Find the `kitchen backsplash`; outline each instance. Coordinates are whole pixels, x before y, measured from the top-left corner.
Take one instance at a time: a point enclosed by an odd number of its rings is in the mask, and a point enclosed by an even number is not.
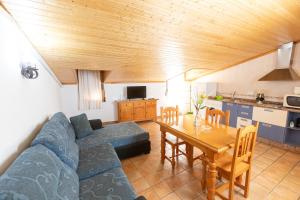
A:
[[[254,95],[238,93],[235,93],[235,98],[247,99],[254,100],[256,99],[256,94]],[[283,97],[269,96],[265,94],[265,101],[278,102],[282,103],[283,101]],[[234,93],[217,92],[217,95],[221,95],[225,97],[232,98],[232,94]]]

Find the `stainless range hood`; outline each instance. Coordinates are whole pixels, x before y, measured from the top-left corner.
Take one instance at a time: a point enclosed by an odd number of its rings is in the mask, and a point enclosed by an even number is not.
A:
[[[277,59],[276,68],[258,80],[261,81],[296,81],[300,80],[300,78],[297,74],[292,68],[292,60],[294,52],[294,44],[295,43],[291,42],[280,46],[280,47],[277,51]]]

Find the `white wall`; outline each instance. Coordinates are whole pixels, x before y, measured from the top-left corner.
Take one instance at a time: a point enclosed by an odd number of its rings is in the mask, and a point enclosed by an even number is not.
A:
[[[91,111],[83,110],[78,110],[78,89],[77,85],[66,85],[62,87],[61,92],[62,110],[68,117],[80,114],[81,113],[86,113],[89,119],[93,119],[100,118],[103,122],[117,121],[118,118],[117,113],[117,105],[116,101],[126,99],[126,87],[129,86],[138,86],[138,85],[147,87],[147,98],[154,98],[159,99],[157,108],[158,114],[160,106],[166,105],[167,99],[165,95],[165,83],[128,83],[124,84],[105,84],[106,102],[103,102],[101,110],[89,110]]]
[[[264,92],[266,96],[278,97],[280,98],[269,98],[269,100],[275,100],[281,101],[283,96],[286,94],[293,93],[294,87],[296,86],[300,86],[300,82],[288,81],[266,81],[262,82],[256,81],[260,78],[269,72],[273,70],[276,64],[276,56],[275,52],[249,61],[232,67],[224,70],[201,78],[196,81],[205,82],[218,82],[218,93],[226,95],[230,95],[235,89],[238,94],[243,96],[250,95],[255,95],[259,91]],[[300,43],[297,43],[295,50],[293,67],[300,75]]]
[[[0,92],[1,90],[0,107],[1,112],[0,119],[1,128],[0,151],[0,175],[16,156],[25,148],[26,148],[41,126],[50,115],[60,110],[60,86],[43,66],[41,59],[31,47],[28,42],[16,28],[7,15],[0,10],[0,25],[1,29],[0,34]],[[40,76],[35,80],[29,80],[22,77],[21,74],[20,62],[26,60],[36,64],[39,69]]]
[[[168,86],[167,101],[167,105],[170,106],[174,105],[172,106],[178,105],[181,113],[185,113],[189,111],[190,111],[191,107],[190,106],[191,101],[190,100],[190,83],[185,81],[184,74],[180,75],[179,75],[168,80]]]

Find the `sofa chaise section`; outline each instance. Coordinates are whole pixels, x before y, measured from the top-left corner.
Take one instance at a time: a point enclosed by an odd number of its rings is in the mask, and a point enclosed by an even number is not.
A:
[[[109,143],[114,147],[120,159],[121,159],[145,153],[149,153],[151,149],[151,144],[149,140],[149,133],[133,122],[126,122],[122,123],[107,125],[100,129],[94,130],[93,134],[77,140],[76,141],[80,149],[87,149],[96,146],[100,144]]]

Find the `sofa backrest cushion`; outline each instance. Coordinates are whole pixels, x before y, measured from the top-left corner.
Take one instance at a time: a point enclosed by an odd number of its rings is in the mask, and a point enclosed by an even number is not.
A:
[[[79,139],[87,136],[93,133],[93,129],[92,129],[88,119],[86,115],[84,113],[77,116],[71,117],[70,120],[72,125],[73,125],[75,132],[77,138]]]
[[[40,132],[33,141],[32,144],[33,146],[39,144],[41,144],[45,146],[51,150],[66,164],[73,169],[76,170],[78,166],[79,156],[79,150],[77,144],[73,141],[69,140],[69,137],[64,127],[58,122],[51,120],[50,119],[43,127]]]
[[[58,122],[65,128],[70,140],[73,141],[75,141],[75,133],[72,125],[64,114],[65,113],[59,112],[55,114],[54,114],[50,120],[56,121]]]
[[[42,145],[37,145],[27,149],[20,155],[0,178],[0,199],[8,199],[29,200],[33,199],[44,200],[55,199],[74,200],[79,199],[79,180],[76,172],[62,162],[53,152]]]

